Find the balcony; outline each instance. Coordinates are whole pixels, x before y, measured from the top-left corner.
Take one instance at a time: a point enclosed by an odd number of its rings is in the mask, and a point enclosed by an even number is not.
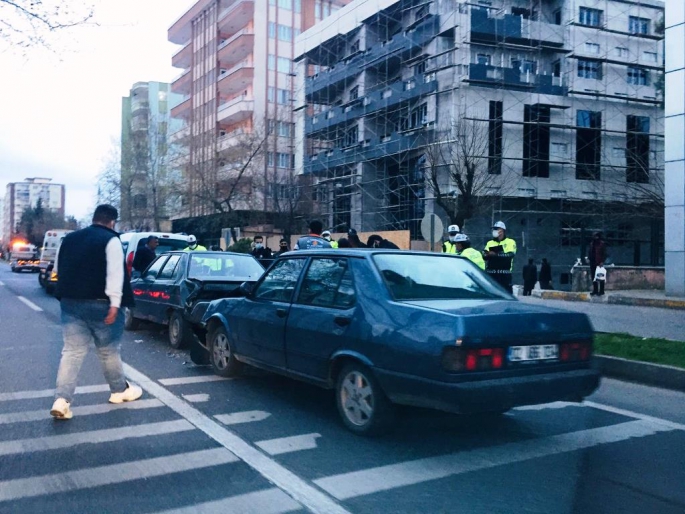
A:
[[[169,144],[181,144],[185,142],[189,138],[190,134],[189,126],[188,128],[187,126],[171,134],[168,139]]]
[[[317,174],[335,167],[351,165],[370,160],[375,160],[420,148],[429,143],[431,133],[428,127],[424,127],[402,132],[394,132],[383,136],[370,138],[354,146],[343,148],[336,148],[323,151],[306,159],[304,173],[307,174],[312,173]]]
[[[172,66],[177,68],[188,69],[191,67],[192,61],[192,46],[189,42],[177,52],[172,58]]]
[[[506,14],[499,16],[490,16],[486,9],[472,8],[471,13],[471,41],[476,42],[482,42],[491,43],[495,42],[506,43],[563,50],[564,36],[564,26],[551,24],[533,20],[525,19],[518,15]]]
[[[239,62],[244,60],[249,57],[252,53],[254,45],[254,31],[251,29],[243,29],[229,38],[219,45],[218,50],[219,63],[223,66],[229,67]]]
[[[246,95],[241,95],[219,106],[217,116],[217,121],[226,125],[237,123],[251,117],[254,110],[254,103],[253,98]]]
[[[226,9],[219,13],[218,20],[218,28],[220,32],[229,36],[235,34],[246,26],[254,17],[254,0],[238,0]]]
[[[251,59],[246,59],[229,69],[224,71],[220,71],[218,79],[218,89],[221,94],[229,96],[243,91],[251,84],[254,77],[254,66]]]
[[[369,93],[343,106],[337,106],[311,117],[307,117],[305,121],[305,135],[310,135],[362,117],[393,108],[405,102],[412,101],[423,96],[437,91],[437,83],[432,75],[418,75],[407,81],[398,81],[388,86]]]
[[[190,117],[192,103],[190,95],[186,95],[179,104],[172,108],[170,114],[172,118],[181,118],[186,119]]]
[[[481,86],[523,91],[560,96],[566,96],[568,92],[567,88],[563,84],[562,78],[549,75],[544,75],[529,73],[522,73],[518,68],[505,68],[497,67],[481,64],[469,64],[469,75],[467,81]]]
[[[184,94],[190,94],[191,90],[192,81],[192,77],[191,70],[187,69],[180,74],[171,84],[171,91],[175,93]]]

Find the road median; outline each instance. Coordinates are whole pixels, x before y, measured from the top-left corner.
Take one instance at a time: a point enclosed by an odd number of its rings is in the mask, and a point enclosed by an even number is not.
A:
[[[534,290],[531,296],[547,300],[556,300],[578,302],[585,302],[620,305],[662,308],[680,310],[685,310],[685,299],[677,298],[670,298],[660,294],[647,296],[648,292],[643,296],[638,293],[628,294],[619,291],[613,292],[608,292],[602,296],[593,296],[587,292],[556,291],[554,290]]]

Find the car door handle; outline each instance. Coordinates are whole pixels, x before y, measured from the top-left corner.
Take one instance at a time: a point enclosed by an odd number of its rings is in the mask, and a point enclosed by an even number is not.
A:
[[[342,326],[346,326],[350,324],[351,322],[351,318],[347,317],[339,316],[334,317],[334,322],[338,325],[342,327]]]
[[[276,315],[281,318],[282,318],[286,317],[287,313],[286,309],[281,308],[277,308],[276,311]]]

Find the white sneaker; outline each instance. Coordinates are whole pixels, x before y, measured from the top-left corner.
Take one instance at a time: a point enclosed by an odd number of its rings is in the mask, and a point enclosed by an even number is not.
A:
[[[50,413],[55,419],[67,420],[73,418],[73,413],[70,408],[70,403],[62,398],[57,398],[53,404]]]
[[[141,397],[143,393],[142,389],[140,387],[130,384],[128,381],[126,390],[120,393],[112,393],[109,399],[109,403],[119,404],[125,402],[135,401]]]

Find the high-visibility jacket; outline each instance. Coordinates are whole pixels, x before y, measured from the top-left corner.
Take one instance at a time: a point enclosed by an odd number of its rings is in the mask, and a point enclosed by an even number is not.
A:
[[[464,249],[459,255],[467,258],[477,265],[483,270],[485,269],[485,263],[481,253],[473,248],[468,247]]]
[[[331,248],[336,248],[337,250],[338,246],[338,242],[333,240],[330,241]]]
[[[515,241],[512,239],[507,237],[501,241],[493,239],[487,242],[485,246],[485,252],[489,252],[494,248],[501,247],[495,256],[486,257],[487,262],[486,271],[493,274],[511,274],[513,269],[513,262],[517,249]]]
[[[207,251],[206,247],[203,246],[198,244],[195,248],[191,249],[190,247],[186,247],[183,251],[191,252],[192,251]]]
[[[450,241],[444,241],[442,247],[442,252],[445,253],[450,253],[454,254],[458,253],[457,250],[456,243],[454,243]]]

